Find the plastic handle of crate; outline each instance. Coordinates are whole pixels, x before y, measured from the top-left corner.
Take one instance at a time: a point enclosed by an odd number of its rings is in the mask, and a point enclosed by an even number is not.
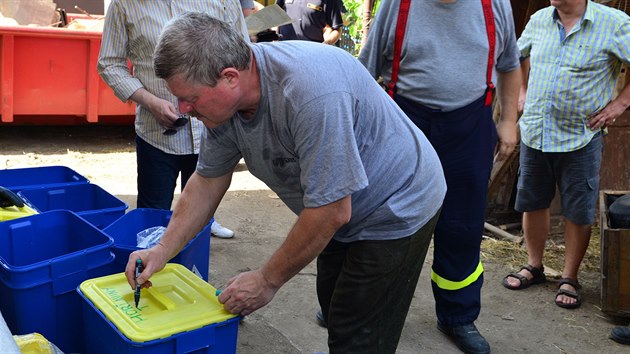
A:
[[[147,289],[146,290],[153,299],[154,299],[165,308],[168,310],[172,310],[175,309],[176,305],[173,301],[163,294],[158,290],[152,287]]]
[[[80,270],[80,271],[73,273],[60,276],[54,276],[53,278],[52,285],[53,295],[57,296],[65,294],[70,292],[74,292],[77,286],[81,284],[84,280],[89,279],[88,275],[87,270]],[[54,268],[54,261],[51,267]],[[54,273],[54,269],[51,269],[52,273]]]
[[[208,349],[214,347],[217,343],[217,325],[209,325],[195,330],[195,338],[189,337],[184,337],[176,339],[175,352],[184,354],[216,352]],[[230,340],[227,338],[221,338],[218,340]]]

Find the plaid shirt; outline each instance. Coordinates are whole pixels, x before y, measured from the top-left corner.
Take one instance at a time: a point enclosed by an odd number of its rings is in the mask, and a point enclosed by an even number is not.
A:
[[[530,57],[531,67],[526,102],[523,115],[520,119],[521,139],[529,147],[546,152],[567,152],[579,149],[588,144],[597,131],[592,131],[586,126],[590,116],[601,110],[612,100],[616,82],[620,72],[622,63],[630,64],[630,18],[623,12],[588,0],[586,11],[581,21],[575,25],[567,35],[558,17],[557,11],[551,6],[541,10],[532,16],[518,42],[522,57]]]
[[[103,79],[113,90],[117,97],[126,102],[136,90],[143,88],[158,97],[170,101],[177,107],[177,100],[168,90],[164,80],[156,78],[153,67],[153,52],[163,26],[173,17],[187,11],[204,12],[223,20],[242,33],[245,39],[249,41],[239,1],[235,0],[112,0],[107,12],[98,62],[98,70]],[[201,135],[204,130],[203,124],[195,118],[173,135],[163,135],[164,129],[158,123],[147,108],[138,105],[136,112],[135,129],[138,136],[150,144],[167,153],[180,155],[187,154],[198,154]],[[130,74],[127,64],[128,59],[133,63],[133,75]]]

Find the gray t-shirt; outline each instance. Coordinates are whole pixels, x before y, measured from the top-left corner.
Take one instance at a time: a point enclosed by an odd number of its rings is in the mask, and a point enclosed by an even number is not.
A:
[[[411,2],[401,54],[397,93],[413,102],[444,111],[450,111],[463,107],[480,98],[484,93],[487,87],[486,81],[489,47],[486,25],[480,0],[460,0],[453,3],[442,3],[436,0]],[[391,80],[395,32],[400,1],[382,1],[370,30],[366,45],[362,48],[359,59],[376,79],[381,75],[387,83]],[[492,4],[495,23],[496,40],[495,53],[495,71],[508,72],[519,68],[519,54],[516,42],[511,6],[509,0],[493,0]],[[493,72],[493,81],[496,85],[496,72]]]
[[[287,41],[251,45],[260,77],[261,93],[259,106],[254,117],[247,121],[238,114],[221,126],[207,130],[202,143],[197,172],[206,177],[215,177],[230,173],[242,156],[250,172],[268,185],[294,213],[299,214],[303,208],[323,206],[347,196],[352,195],[352,214],[350,222],[335,233],[335,239],[346,242],[368,239],[377,240],[402,238],[410,235],[426,223],[440,208],[446,187],[439,159],[429,142],[379,86],[356,59],[339,48],[303,41]]]

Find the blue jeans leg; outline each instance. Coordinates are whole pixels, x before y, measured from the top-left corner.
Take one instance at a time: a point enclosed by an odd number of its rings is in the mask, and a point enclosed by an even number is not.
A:
[[[176,155],[166,153],[154,147],[140,138],[136,136],[137,174],[138,195],[137,198],[137,208],[153,208],[157,209],[170,210],[178,176],[181,171],[182,174],[182,189],[195,169],[198,155],[194,154],[184,155]]]

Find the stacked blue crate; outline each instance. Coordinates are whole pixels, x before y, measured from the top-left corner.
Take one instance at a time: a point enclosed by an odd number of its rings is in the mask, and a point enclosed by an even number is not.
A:
[[[123,216],[128,205],[124,202],[97,185],[93,184],[78,184],[58,187],[45,187],[24,189],[17,193],[27,204],[40,213],[43,212],[62,209],[72,211],[97,227],[102,229],[108,226],[113,222]]]
[[[64,352],[81,352],[83,348],[83,340],[81,320],[81,301],[75,290],[78,285],[85,280],[106,275],[110,268],[114,258],[110,251],[113,241],[108,235],[70,211],[60,210],[29,216],[0,223],[0,310],[13,334],[40,333]]]
[[[65,166],[44,166],[40,167],[21,168],[11,169],[4,169],[0,170],[0,185],[16,193],[24,189],[43,187],[55,187],[89,183],[88,179],[75,171]]]
[[[112,273],[124,272],[128,259],[130,253],[141,248],[137,246],[137,234],[142,231],[153,227],[160,226],[166,227],[168,224],[172,215],[172,211],[168,210],[163,210],[143,208],[139,208],[130,211],[107,227],[103,231],[111,237],[114,241],[112,251],[115,255],[115,260],[112,264]],[[210,222],[169,262],[181,264],[206,281],[208,281],[210,242],[210,229],[213,219]]]

